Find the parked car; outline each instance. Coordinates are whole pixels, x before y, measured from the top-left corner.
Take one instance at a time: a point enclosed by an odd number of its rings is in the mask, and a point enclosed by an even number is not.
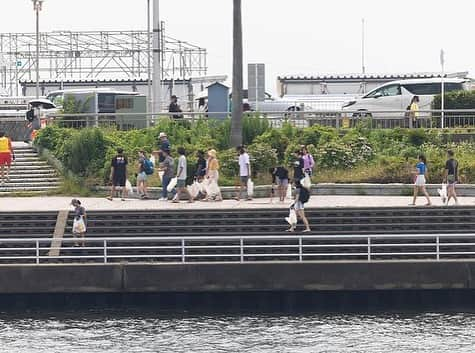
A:
[[[421,111],[430,110],[434,96],[441,93],[442,78],[430,78],[428,79],[414,79],[394,81],[385,84],[374,89],[360,98],[351,100],[347,102],[343,105],[343,112],[349,112],[353,117],[362,116],[369,116],[381,118],[390,118],[401,117],[409,104],[413,96],[419,96],[419,108]],[[470,89],[470,80],[457,78],[444,78],[444,86],[445,92]]]

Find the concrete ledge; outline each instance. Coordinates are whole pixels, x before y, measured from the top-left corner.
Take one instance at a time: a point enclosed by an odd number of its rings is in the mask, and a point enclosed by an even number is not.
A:
[[[312,186],[312,195],[337,195],[360,196],[410,196],[413,192],[413,184],[400,184],[396,183],[392,184],[364,184],[366,183],[352,184],[323,183]],[[475,196],[475,185],[465,184],[459,184],[457,187],[457,193],[465,197],[470,196]],[[255,186],[254,198],[261,198],[270,197],[271,193],[271,185]],[[223,198],[230,199],[236,196],[237,188],[233,187],[221,187]],[[437,189],[442,186],[439,184],[427,184],[427,190],[431,196],[438,196]],[[150,187],[149,191],[152,197],[156,198],[160,197],[161,187]],[[100,186],[93,190],[105,193],[110,191],[110,187]],[[133,197],[137,197],[135,186]]]
[[[445,261],[441,262],[410,261],[406,262],[331,262],[220,264],[162,264],[46,265],[0,266],[0,294],[17,293],[29,294],[40,293],[115,293],[218,292],[267,291],[271,292],[290,291],[318,291],[423,290],[475,289],[475,262],[465,261]]]

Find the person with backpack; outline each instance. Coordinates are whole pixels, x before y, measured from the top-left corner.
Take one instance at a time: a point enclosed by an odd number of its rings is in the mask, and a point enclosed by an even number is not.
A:
[[[138,162],[137,185],[137,189],[140,199],[148,199],[149,197],[147,186],[147,180],[149,175],[153,175],[154,171],[154,166],[152,162],[148,159],[145,151],[141,150],[138,154],[139,157]]]
[[[194,201],[192,196],[186,187],[187,169],[187,161],[185,155],[185,149],[182,147],[178,147],[177,151],[179,155],[177,166],[177,171],[176,175],[177,179],[177,191],[172,201],[175,203],[179,203],[180,199],[180,194],[183,192],[187,194],[190,203],[193,203]]]
[[[295,185],[297,189],[296,195],[294,203],[289,208],[294,209],[298,218],[302,219],[305,226],[304,233],[310,232],[311,230],[308,219],[306,217],[304,207],[305,203],[309,202],[310,196],[310,191],[302,186],[301,183],[296,180]],[[290,232],[295,232],[298,223],[292,223],[287,231]]]
[[[9,175],[11,163],[15,160],[15,155],[13,150],[12,145],[11,139],[6,136],[4,131],[0,131],[0,181],[2,186],[4,185],[5,181],[9,182]]]

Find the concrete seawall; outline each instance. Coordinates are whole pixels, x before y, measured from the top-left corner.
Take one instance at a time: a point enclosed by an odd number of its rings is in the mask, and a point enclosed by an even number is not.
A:
[[[226,264],[168,264],[164,265],[150,264],[64,265],[16,265],[0,267],[0,294],[80,293],[146,293],[251,292],[318,291],[351,291],[452,290],[466,290],[475,289],[475,262],[468,261],[414,262],[400,262],[389,262],[356,263],[354,262],[268,263]]]

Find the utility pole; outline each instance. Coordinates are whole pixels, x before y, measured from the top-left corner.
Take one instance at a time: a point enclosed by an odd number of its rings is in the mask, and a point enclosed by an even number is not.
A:
[[[440,54],[441,74],[441,127],[443,130],[444,126],[444,122],[445,96],[445,87],[444,83],[445,69],[445,54],[443,49],[441,49]]]
[[[232,107],[231,130],[231,146],[236,147],[242,144],[242,114],[243,110],[242,106],[243,96],[243,56],[242,33],[241,1],[242,0],[233,0],[233,71],[232,75],[233,79],[232,86]]]
[[[39,94],[40,90],[39,83],[40,78],[39,77],[39,69],[40,61],[39,63],[40,51],[40,43],[39,22],[39,13],[42,9],[42,5],[44,1],[45,0],[32,0],[35,13],[36,13],[36,98],[39,98]]]
[[[150,28],[151,30],[150,11],[150,0],[147,0],[147,86],[148,90],[147,97],[147,113],[151,113],[153,109],[152,106],[152,89],[151,66],[151,35]],[[147,115],[146,122],[147,120],[147,127],[149,126],[150,116]]]
[[[159,0],[153,0],[153,78],[152,82],[153,88],[153,112],[158,114],[161,110],[161,64],[160,31],[161,26],[160,22],[159,11]]]

